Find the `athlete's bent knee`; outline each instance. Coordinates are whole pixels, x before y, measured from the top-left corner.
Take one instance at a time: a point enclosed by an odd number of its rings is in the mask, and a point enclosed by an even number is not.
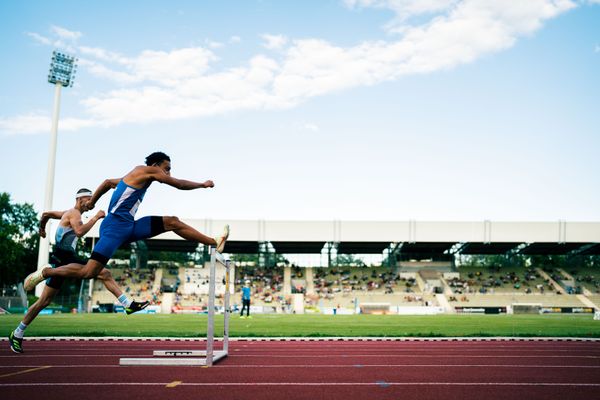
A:
[[[83,271],[81,278],[82,279],[89,279],[97,277],[98,275],[95,271],[91,270],[93,271]]]
[[[109,280],[112,279],[112,275],[110,271],[108,269],[104,268],[103,268],[97,276],[97,278],[103,281]]]
[[[174,230],[180,228],[182,224],[179,218],[175,216],[165,216],[164,218],[163,216],[164,226],[166,230]]]
[[[80,272],[81,279],[89,279],[97,277],[104,267],[104,266],[98,263],[94,263],[92,264],[87,264]]]

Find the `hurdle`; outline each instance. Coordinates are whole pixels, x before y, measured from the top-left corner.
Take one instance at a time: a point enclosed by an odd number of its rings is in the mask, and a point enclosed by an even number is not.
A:
[[[120,358],[120,366],[204,366],[208,367],[228,356],[229,338],[230,294],[230,261],[224,259],[223,255],[211,247],[211,253],[209,277],[209,295],[206,350],[153,350],[153,357],[129,358]],[[214,330],[216,263],[221,264],[225,269],[224,317],[222,350],[214,350]]]

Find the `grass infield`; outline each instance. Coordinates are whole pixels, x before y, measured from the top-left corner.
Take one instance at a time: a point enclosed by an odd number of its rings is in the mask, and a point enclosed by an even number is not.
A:
[[[426,316],[358,315],[256,315],[249,319],[242,319],[234,313],[230,321],[230,337],[491,337],[495,336],[516,337],[567,337],[600,338],[600,321],[594,321],[591,315],[448,315]],[[98,314],[61,314],[38,317],[27,330],[26,336],[88,336],[92,337],[113,336],[167,337],[199,337],[206,336],[207,315],[170,315],[156,314],[152,315]],[[18,324],[23,315],[0,315],[0,332],[5,338]],[[222,335],[223,315],[217,315],[215,331],[218,336]]]

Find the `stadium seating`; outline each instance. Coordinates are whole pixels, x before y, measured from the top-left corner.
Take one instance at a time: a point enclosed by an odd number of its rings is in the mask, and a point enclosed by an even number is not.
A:
[[[291,292],[284,294],[284,267],[263,268],[239,266],[235,268],[234,285],[235,293],[232,299],[232,305],[237,308],[241,303],[241,288],[248,279],[252,289],[252,305],[270,312],[283,312],[290,310],[291,294],[304,292],[306,309],[320,312],[326,309],[348,310],[353,312],[365,304],[388,304],[392,310],[398,307],[446,307],[449,311],[454,307],[505,307],[517,303],[528,303],[539,304],[543,307],[590,307],[589,301],[600,307],[600,283],[590,270],[578,270],[566,272],[553,269],[543,270],[552,279],[563,285],[569,275],[578,283],[589,289],[589,296],[581,301],[575,294],[558,294],[554,287],[534,269],[461,267],[455,273],[445,273],[435,270],[405,273],[386,267],[350,267],[312,268],[313,285],[306,282],[308,269],[291,267]],[[163,293],[171,293],[173,306],[182,308],[205,307],[208,290],[208,269],[206,265],[198,267],[181,266],[172,263],[151,269],[138,271],[113,266],[111,270],[119,285],[133,298],[151,300],[160,305]],[[115,303],[114,296],[105,289],[101,281],[95,280],[93,291],[92,304]],[[224,272],[217,272],[217,294],[224,291]],[[217,305],[222,305],[222,296],[217,296]],[[441,292],[432,286],[441,286]]]

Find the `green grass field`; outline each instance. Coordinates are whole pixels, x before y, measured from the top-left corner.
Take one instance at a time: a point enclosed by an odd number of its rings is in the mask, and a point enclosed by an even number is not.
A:
[[[241,319],[235,314],[230,322],[230,336],[235,337],[418,337],[443,337],[447,336],[466,337],[512,336],[553,337],[600,337],[600,321],[594,321],[591,315],[458,315],[412,316],[344,315],[331,316],[319,315],[257,315],[250,319]],[[127,316],[123,314],[61,314],[38,317],[27,330],[27,336],[93,336],[197,337],[206,335],[206,315],[137,315]],[[0,320],[0,332],[5,338],[21,319],[22,315],[1,315]],[[222,332],[223,316],[216,316],[216,333]]]

